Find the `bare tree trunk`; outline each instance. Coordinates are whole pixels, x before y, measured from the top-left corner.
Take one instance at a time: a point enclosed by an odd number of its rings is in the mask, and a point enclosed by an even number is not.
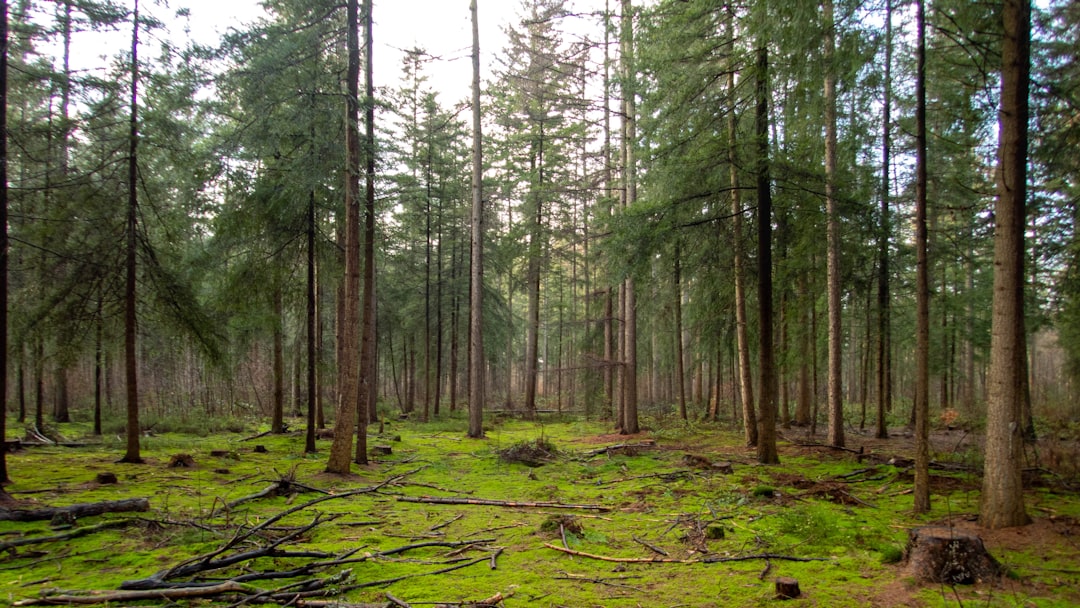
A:
[[[1000,121],[998,197],[995,204],[994,273],[990,372],[988,378],[987,420],[984,475],[982,488],[979,523],[989,529],[1024,525],[1030,522],[1024,506],[1021,469],[1023,460],[1023,435],[1022,414],[1026,385],[1026,331],[1024,319],[1025,244],[1027,140],[1031,12],[1030,0],[1005,0],[1003,15],[1005,35],[1002,50],[1002,88]]]
[[[682,299],[682,287],[680,249],[677,241],[676,248],[674,275],[674,304],[675,330],[674,335],[676,355],[676,378],[679,413],[681,420],[688,421],[688,416],[686,401],[685,378],[683,340]]]
[[[885,53],[882,131],[882,178],[878,242],[877,329],[877,393],[878,399],[876,437],[883,439],[888,437],[885,413],[891,410],[891,378],[890,373],[891,361],[889,355],[891,332],[890,322],[889,245],[891,231],[890,208],[891,187],[890,182],[891,158],[891,109],[892,91],[891,74],[892,52],[892,0],[886,0]]]
[[[8,32],[8,0],[0,0],[0,396],[7,396],[8,350],[8,278],[9,256],[8,217],[7,124],[7,100]],[[5,445],[0,451],[0,484],[4,484],[11,481],[7,468],[7,450]],[[6,436],[6,399],[0,398],[4,405],[0,410],[0,445]],[[0,495],[5,492],[0,485]],[[20,364],[20,379],[22,377]]]
[[[469,421],[468,436],[472,438],[483,438],[482,415],[485,399],[482,312],[483,275],[483,245],[484,237],[482,183],[482,145],[480,91],[479,33],[477,0],[471,0],[470,8],[472,19],[472,133],[473,137],[472,162],[471,256],[470,289],[470,322],[469,326],[470,346],[469,377]]]
[[[776,443],[776,389],[777,385],[773,343],[771,232],[772,213],[769,141],[768,131],[769,113],[768,51],[765,41],[760,41],[757,53],[756,116],[755,122],[757,142],[758,254],[759,341],[760,408],[757,453],[759,463],[778,464],[779,458]]]
[[[839,241],[840,221],[836,188],[837,156],[837,117],[835,58],[835,26],[832,0],[824,0],[824,11],[825,42],[824,46],[825,78],[824,92],[825,134],[825,180],[827,235],[828,331],[828,412],[829,424],[827,441],[829,445],[840,447],[845,445],[844,430],[842,366],[842,348],[843,342],[842,327],[841,278]]]
[[[137,328],[136,295],[137,217],[138,213],[137,182],[138,117],[137,110],[139,72],[138,63],[139,25],[138,0],[135,0],[133,11],[131,73],[132,78],[130,104],[128,178],[128,201],[126,233],[125,339],[126,419],[126,453],[120,462],[141,463],[140,444],[139,408],[137,378],[137,355],[136,342]]]
[[[365,146],[364,154],[366,162],[365,177],[365,203],[363,303],[358,406],[357,413],[357,442],[354,462],[360,465],[368,464],[366,436],[367,426],[376,410],[375,394],[376,382],[376,350],[377,346],[376,327],[377,303],[376,294],[374,242],[375,238],[375,146],[373,60],[373,33],[372,0],[364,0],[365,62]]]
[[[360,163],[359,105],[359,83],[360,57],[358,27],[359,8],[357,0],[347,0],[347,43],[348,65],[346,77],[346,172],[345,195],[345,270],[342,306],[339,322],[338,394],[333,439],[326,469],[329,473],[346,474],[351,470],[352,439],[358,407],[359,390],[358,333],[360,318],[360,225],[359,183]]]
[[[914,513],[926,513],[930,508],[929,467],[929,276],[927,249],[927,190],[925,63],[925,16],[923,0],[917,0],[917,10],[916,131],[915,239],[916,255],[916,373],[914,406],[916,447],[914,479]]]
[[[747,446],[756,446],[758,442],[758,432],[755,408],[749,346],[747,332],[747,324],[743,241],[743,211],[738,173],[737,144],[737,119],[734,106],[735,90],[735,68],[728,70],[727,87],[730,100],[727,110],[728,117],[727,126],[729,171],[733,225],[734,298],[736,323],[736,342],[740,392],[742,399],[745,441]],[[734,8],[729,4],[728,11],[728,34],[732,40],[730,48],[734,49]]]
[[[275,284],[273,288],[272,301],[274,324],[272,335],[272,376],[273,391],[272,400],[272,410],[271,433],[280,434],[284,432],[284,360],[283,327],[284,326],[282,292],[280,281],[275,277]]]
[[[317,337],[317,296],[315,253],[316,213],[315,202],[315,193],[313,189],[309,194],[307,220],[307,261],[306,322],[306,341],[307,363],[306,375],[307,389],[307,406],[306,410],[307,420],[305,438],[305,453],[314,453],[316,449],[315,431],[316,421],[316,395]]]
[[[636,141],[636,114],[635,91],[636,69],[634,65],[633,9],[631,0],[622,0],[621,45],[624,81],[624,135],[623,140],[625,161],[624,172],[625,202],[628,207],[636,203],[637,191],[634,148]],[[625,281],[624,317],[625,355],[623,362],[623,380],[624,410],[622,434],[635,434],[639,432],[637,384],[637,340],[635,284],[629,276]]]

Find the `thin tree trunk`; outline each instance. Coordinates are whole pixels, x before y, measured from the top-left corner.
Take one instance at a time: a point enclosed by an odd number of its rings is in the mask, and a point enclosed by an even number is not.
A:
[[[284,323],[283,314],[282,288],[276,278],[272,297],[274,324],[272,335],[272,372],[273,376],[272,381],[273,388],[271,432],[275,434],[284,433],[284,360],[283,327]]]
[[[916,97],[916,164],[915,205],[916,209],[915,228],[916,266],[916,374],[914,407],[916,447],[914,481],[914,513],[927,513],[930,508],[929,466],[929,276],[927,248],[927,191],[925,60],[925,23],[924,0],[917,1]]]
[[[888,437],[885,413],[891,410],[891,386],[889,348],[891,332],[890,324],[889,245],[891,231],[890,208],[891,187],[890,182],[891,158],[891,109],[892,91],[891,74],[892,52],[892,0],[886,0],[885,53],[882,128],[882,174],[878,245],[878,278],[877,301],[878,305],[877,326],[877,393],[878,399],[876,437],[883,439]]]
[[[760,41],[757,53],[756,113],[755,121],[757,145],[758,255],[759,342],[760,409],[757,451],[758,461],[763,464],[778,464],[779,460],[776,443],[776,389],[777,385],[773,343],[772,273],[771,237],[772,210],[768,125],[769,121],[768,101],[769,95],[768,68],[769,61],[766,43]]]
[[[306,297],[306,341],[307,367],[306,371],[307,395],[305,445],[305,453],[316,453],[316,437],[315,433],[316,421],[316,370],[318,357],[317,352],[317,296],[315,250],[316,214],[315,201],[315,193],[312,189],[309,193],[307,216],[307,257],[306,270],[307,274]]]
[[[635,93],[636,69],[634,65],[633,9],[631,0],[622,0],[621,45],[624,79],[624,174],[625,202],[628,207],[636,203],[637,193],[634,147],[636,140],[636,112]],[[635,285],[632,277],[625,279],[625,294],[623,314],[625,356],[623,362],[623,425],[620,431],[624,434],[635,434],[639,432],[637,384],[637,330]]]
[[[357,441],[355,462],[360,465],[368,464],[366,434],[366,427],[376,413],[375,391],[376,383],[376,350],[377,346],[376,327],[377,303],[376,294],[374,242],[375,238],[375,144],[373,62],[373,31],[372,0],[364,0],[365,60],[365,146],[364,154],[366,162],[365,179],[365,203],[363,304],[358,407],[357,414]]]
[[[7,99],[8,35],[8,0],[0,0],[0,396],[7,396],[8,350],[8,278],[9,256],[8,215],[7,126]],[[5,484],[11,481],[7,468],[6,447],[0,450],[0,484]],[[0,445],[6,436],[6,399],[0,398],[4,406],[0,408]],[[22,378],[22,365],[19,369],[19,377]],[[0,485],[0,495],[5,492]],[[22,394],[20,381],[20,404]]]
[[[358,408],[359,390],[359,371],[358,357],[360,314],[360,212],[359,195],[360,161],[359,106],[359,84],[360,56],[358,28],[359,9],[357,0],[347,0],[347,46],[348,64],[346,76],[346,172],[345,195],[345,274],[343,284],[343,304],[339,321],[338,395],[333,439],[326,469],[328,473],[345,474],[350,472],[352,456],[352,440]]]
[[[837,179],[837,117],[835,58],[835,26],[832,0],[824,0],[824,13],[825,41],[824,47],[825,79],[824,91],[825,137],[825,181],[827,236],[828,348],[828,411],[829,425],[827,441],[829,445],[843,447],[845,443],[844,430],[842,370],[842,349],[843,343],[841,290],[839,206],[836,183]]]
[[[683,338],[682,301],[682,286],[680,248],[677,240],[676,245],[674,276],[674,304],[675,330],[674,335],[676,354],[676,376],[678,404],[680,418],[684,421],[688,421],[688,415],[686,402]]]
[[[138,117],[137,110],[139,71],[138,65],[139,25],[138,0],[135,0],[133,13],[131,56],[131,85],[129,133],[128,184],[128,202],[126,231],[125,337],[126,421],[126,453],[120,462],[141,463],[140,444],[139,408],[137,378],[137,350],[136,346],[137,324],[136,299],[136,254],[137,241],[136,234],[138,209],[137,180]]]
[[[991,362],[988,377],[987,420],[984,473],[981,497],[979,524],[989,528],[1000,528],[1024,525],[1030,521],[1024,506],[1022,477],[1023,449],[1022,421],[1026,368],[1026,330],[1024,320],[1024,274],[1025,253],[1027,140],[1031,12],[1030,0],[1005,0],[1003,13],[1004,37],[1002,51],[1002,88],[1000,122],[998,194],[994,209],[995,224],[994,247],[994,293],[992,309]]]
[[[756,446],[759,438],[756,418],[747,327],[743,241],[743,211],[738,173],[737,144],[737,119],[734,106],[735,92],[735,69],[728,69],[727,86],[729,98],[727,127],[729,172],[733,224],[732,249],[733,247],[734,297],[736,324],[736,340],[739,388],[742,399],[745,441],[747,446]],[[728,34],[731,39],[731,48],[734,49],[734,8],[729,4],[728,11]]]
[[[469,421],[468,436],[472,438],[483,438],[482,415],[485,399],[482,312],[483,276],[483,243],[484,237],[482,183],[482,137],[481,126],[478,0],[471,0],[470,8],[472,20],[472,125],[473,144],[472,153],[472,193],[470,257],[471,261],[470,282],[470,321],[469,325],[470,347],[469,376]]]

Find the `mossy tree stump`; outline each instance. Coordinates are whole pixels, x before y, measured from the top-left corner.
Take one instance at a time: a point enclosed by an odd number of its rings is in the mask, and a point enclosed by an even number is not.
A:
[[[951,585],[976,583],[996,579],[1001,573],[1001,566],[987,551],[980,537],[970,533],[946,527],[923,527],[910,530],[905,556],[910,572],[919,582],[942,583]]]

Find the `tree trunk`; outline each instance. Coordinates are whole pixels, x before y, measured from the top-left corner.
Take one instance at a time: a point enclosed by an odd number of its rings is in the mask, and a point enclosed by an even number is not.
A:
[[[272,346],[273,353],[272,358],[272,383],[273,387],[271,433],[280,434],[284,432],[284,356],[283,333],[284,320],[282,288],[279,282],[276,278],[272,296],[273,319]]]
[[[736,324],[736,338],[738,377],[742,402],[745,441],[747,446],[756,446],[758,442],[758,432],[752,384],[751,366],[747,327],[743,241],[743,212],[738,173],[737,144],[737,118],[735,112],[735,68],[728,69],[727,86],[730,101],[727,110],[728,117],[727,126],[729,174],[733,223],[733,247],[734,297]],[[731,39],[731,49],[734,50],[734,8],[729,4],[728,11],[728,34]]]
[[[825,77],[824,92],[825,137],[825,185],[827,236],[828,348],[828,415],[829,421],[827,444],[842,448],[845,444],[844,427],[842,370],[842,348],[843,344],[842,325],[840,250],[840,221],[837,196],[837,117],[835,53],[835,26],[832,0],[825,0],[823,7],[825,35],[824,48]]]
[[[761,41],[757,50],[756,114],[755,121],[757,144],[757,168],[758,232],[757,236],[758,254],[759,342],[760,409],[757,453],[758,461],[763,464],[778,464],[779,460],[776,443],[776,389],[777,385],[773,343],[771,232],[772,215],[771,182],[769,166],[769,138],[768,134],[769,114],[768,50],[765,42]]]
[[[0,0],[0,395],[7,395],[8,347],[8,277],[9,255],[8,222],[7,125],[7,105],[8,27],[8,0]],[[8,483],[10,479],[7,468],[6,449],[0,451],[0,484]],[[0,407],[0,443],[6,437],[6,400],[0,397],[0,402],[5,403],[4,407]]]
[[[307,273],[306,306],[306,339],[307,367],[306,372],[307,394],[305,447],[305,453],[314,453],[316,449],[315,433],[316,421],[316,374],[317,358],[317,296],[315,252],[316,213],[314,189],[309,194],[307,218],[307,254],[306,269]]]
[[[925,62],[925,17],[923,0],[917,1],[916,97],[916,174],[915,197],[916,297],[916,369],[914,410],[916,451],[914,478],[914,513],[924,513],[930,510],[929,466],[929,275],[927,249],[927,188]]]
[[[338,395],[333,439],[326,469],[330,473],[347,474],[351,469],[352,439],[358,407],[359,390],[358,333],[360,318],[360,225],[359,183],[360,163],[359,104],[359,81],[360,57],[358,29],[358,0],[347,0],[347,43],[348,65],[346,76],[346,172],[345,195],[345,274],[343,284],[343,303],[339,323]]]
[[[1030,0],[1005,0],[1003,16],[1005,33],[1002,50],[1002,84],[999,151],[998,194],[994,209],[995,226],[994,243],[994,285],[984,474],[980,508],[980,524],[990,529],[1024,525],[1030,521],[1024,506],[1021,470],[1023,459],[1022,415],[1026,368],[1026,332],[1024,318],[1024,235],[1026,220],[1027,139],[1031,12]]]
[[[472,130],[472,181],[471,234],[470,257],[471,261],[470,282],[470,321],[469,325],[470,347],[469,370],[469,421],[468,436],[472,438],[483,438],[482,415],[485,397],[482,312],[483,274],[483,243],[484,237],[482,183],[482,140],[481,123],[479,35],[477,0],[471,0],[470,8],[472,20]]]
[[[135,0],[133,15],[132,36],[131,90],[129,128],[128,188],[128,203],[126,227],[125,339],[126,419],[126,452],[121,462],[141,464],[138,390],[137,383],[137,359],[136,340],[137,330],[136,293],[136,273],[137,239],[136,234],[138,210],[137,185],[137,150],[139,137],[137,108],[139,75],[138,60],[139,29],[138,0]]]
[[[365,146],[364,154],[366,162],[365,179],[365,203],[363,302],[358,406],[357,411],[357,442],[355,460],[357,464],[364,465],[368,463],[367,455],[366,428],[376,410],[375,394],[376,380],[376,319],[377,311],[374,244],[375,238],[375,161],[373,55],[373,33],[372,0],[364,0],[365,60]]]
[[[891,409],[889,401],[891,397],[890,359],[889,355],[891,332],[890,322],[889,243],[891,232],[890,207],[891,133],[891,105],[892,91],[891,74],[892,52],[892,0],[886,0],[885,27],[885,58],[882,127],[882,167],[880,211],[878,240],[877,323],[877,373],[876,378],[878,402],[876,422],[876,437],[882,439],[889,437],[885,413]]]
[[[624,171],[625,205],[630,206],[635,204],[637,193],[634,147],[636,141],[636,125],[635,80],[633,28],[633,9],[631,0],[622,0],[621,42],[624,82]],[[639,432],[637,393],[637,353],[636,300],[633,279],[629,277],[624,281],[625,293],[623,314],[624,322],[623,399],[623,416],[621,432],[625,434],[635,434]]]

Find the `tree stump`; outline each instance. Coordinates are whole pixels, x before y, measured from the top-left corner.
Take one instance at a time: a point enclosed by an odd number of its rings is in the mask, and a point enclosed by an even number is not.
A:
[[[387,445],[376,445],[371,448],[371,453],[374,455],[392,455],[392,447]]]
[[[263,445],[260,444],[255,446],[254,445],[253,452],[258,453],[268,453],[268,452],[267,448]]]
[[[168,465],[169,468],[194,468],[196,465],[194,458],[188,454],[175,454],[170,459]]]
[[[115,473],[109,472],[101,472],[96,475],[95,481],[99,484],[118,484],[118,479]]]
[[[923,527],[910,530],[908,543],[904,553],[910,573],[920,582],[952,584],[972,584],[997,578],[1001,573],[1001,566],[987,551],[980,537],[970,533],[946,527]]]
[[[782,600],[787,599],[794,599],[800,597],[801,593],[797,579],[786,577],[778,577],[775,582],[775,587],[777,598]]]

